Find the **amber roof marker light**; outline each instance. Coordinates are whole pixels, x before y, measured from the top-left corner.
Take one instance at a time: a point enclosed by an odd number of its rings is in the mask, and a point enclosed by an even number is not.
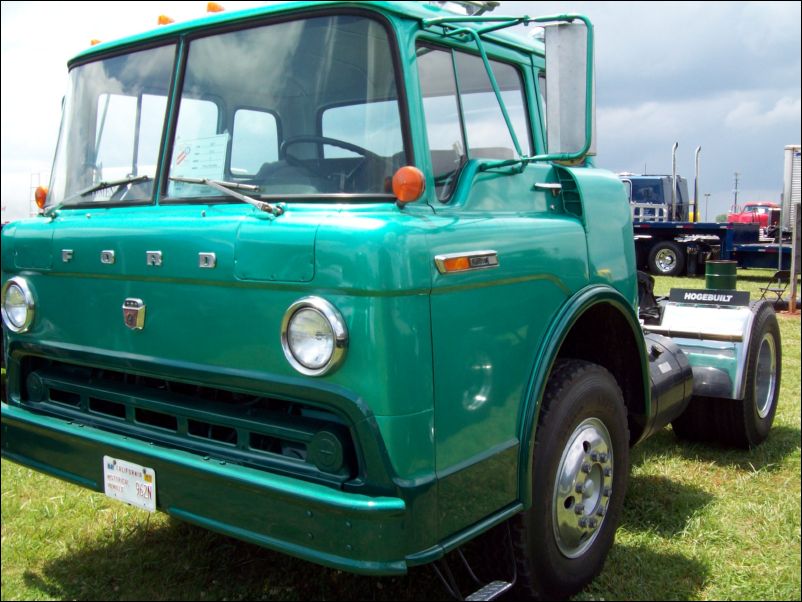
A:
[[[403,166],[396,171],[392,179],[392,190],[395,197],[401,205],[420,199],[425,189],[425,176],[419,169],[413,166]]]
[[[34,198],[37,206],[42,211],[46,205],[48,192],[48,187],[39,185],[36,189],[34,194]]]

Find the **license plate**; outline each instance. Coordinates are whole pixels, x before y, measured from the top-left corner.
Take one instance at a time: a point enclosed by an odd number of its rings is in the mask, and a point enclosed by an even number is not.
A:
[[[104,490],[106,495],[151,512],[156,511],[156,484],[155,471],[150,468],[104,455],[103,461],[104,471]]]

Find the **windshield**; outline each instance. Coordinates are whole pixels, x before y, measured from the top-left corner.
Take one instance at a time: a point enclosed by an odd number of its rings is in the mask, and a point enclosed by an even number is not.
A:
[[[631,182],[631,201],[636,203],[657,204],[663,204],[664,202],[662,181],[658,180],[641,180],[633,179]]]
[[[197,181],[205,180],[247,185],[249,197],[287,197],[331,195],[391,198],[391,177],[398,168],[407,164],[393,58],[387,31],[378,21],[355,15],[337,15],[273,23],[189,40],[178,103],[168,102],[176,55],[175,45],[166,45],[94,61],[72,68],[48,201],[49,208],[100,203],[153,203],[158,182],[163,201],[183,201],[200,198],[234,202],[231,196]],[[172,131],[164,135],[168,106],[177,110]],[[168,172],[157,176],[157,165],[166,165]],[[162,138],[169,142],[163,150]]]
[[[221,192],[185,179],[204,179],[256,185],[255,196],[280,196],[344,194],[390,195],[392,174],[406,163],[396,82],[387,31],[377,22],[360,16],[341,15],[284,22],[201,38],[190,42],[167,187],[167,200],[219,196]]]
[[[164,46],[97,61],[74,68],[70,73],[70,85],[64,103],[62,124],[48,199],[48,206],[67,206],[82,203],[107,202],[150,202],[167,104],[167,96],[175,53],[175,46]]]

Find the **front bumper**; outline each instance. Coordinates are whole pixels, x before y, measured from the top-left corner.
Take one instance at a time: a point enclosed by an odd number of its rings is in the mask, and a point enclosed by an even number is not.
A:
[[[5,458],[96,491],[103,491],[103,456],[108,455],[152,468],[157,475],[157,508],[178,518],[221,533],[320,564],[357,573],[382,575],[406,573],[405,549],[408,514],[405,500],[394,497],[370,497],[230,463],[223,460],[169,448],[59,418],[37,414],[20,407],[2,403],[2,454]]]

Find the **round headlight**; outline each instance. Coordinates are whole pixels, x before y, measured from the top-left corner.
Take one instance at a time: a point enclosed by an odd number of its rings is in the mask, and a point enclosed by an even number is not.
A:
[[[2,288],[2,318],[5,325],[9,330],[19,333],[27,331],[33,321],[35,307],[32,293],[26,281],[18,276],[8,280]]]
[[[282,322],[281,337],[282,347],[287,359],[296,370],[306,375],[317,376],[325,374],[333,370],[342,362],[347,346],[347,331],[341,315],[331,303],[319,297],[307,297],[294,302],[287,311]]]

